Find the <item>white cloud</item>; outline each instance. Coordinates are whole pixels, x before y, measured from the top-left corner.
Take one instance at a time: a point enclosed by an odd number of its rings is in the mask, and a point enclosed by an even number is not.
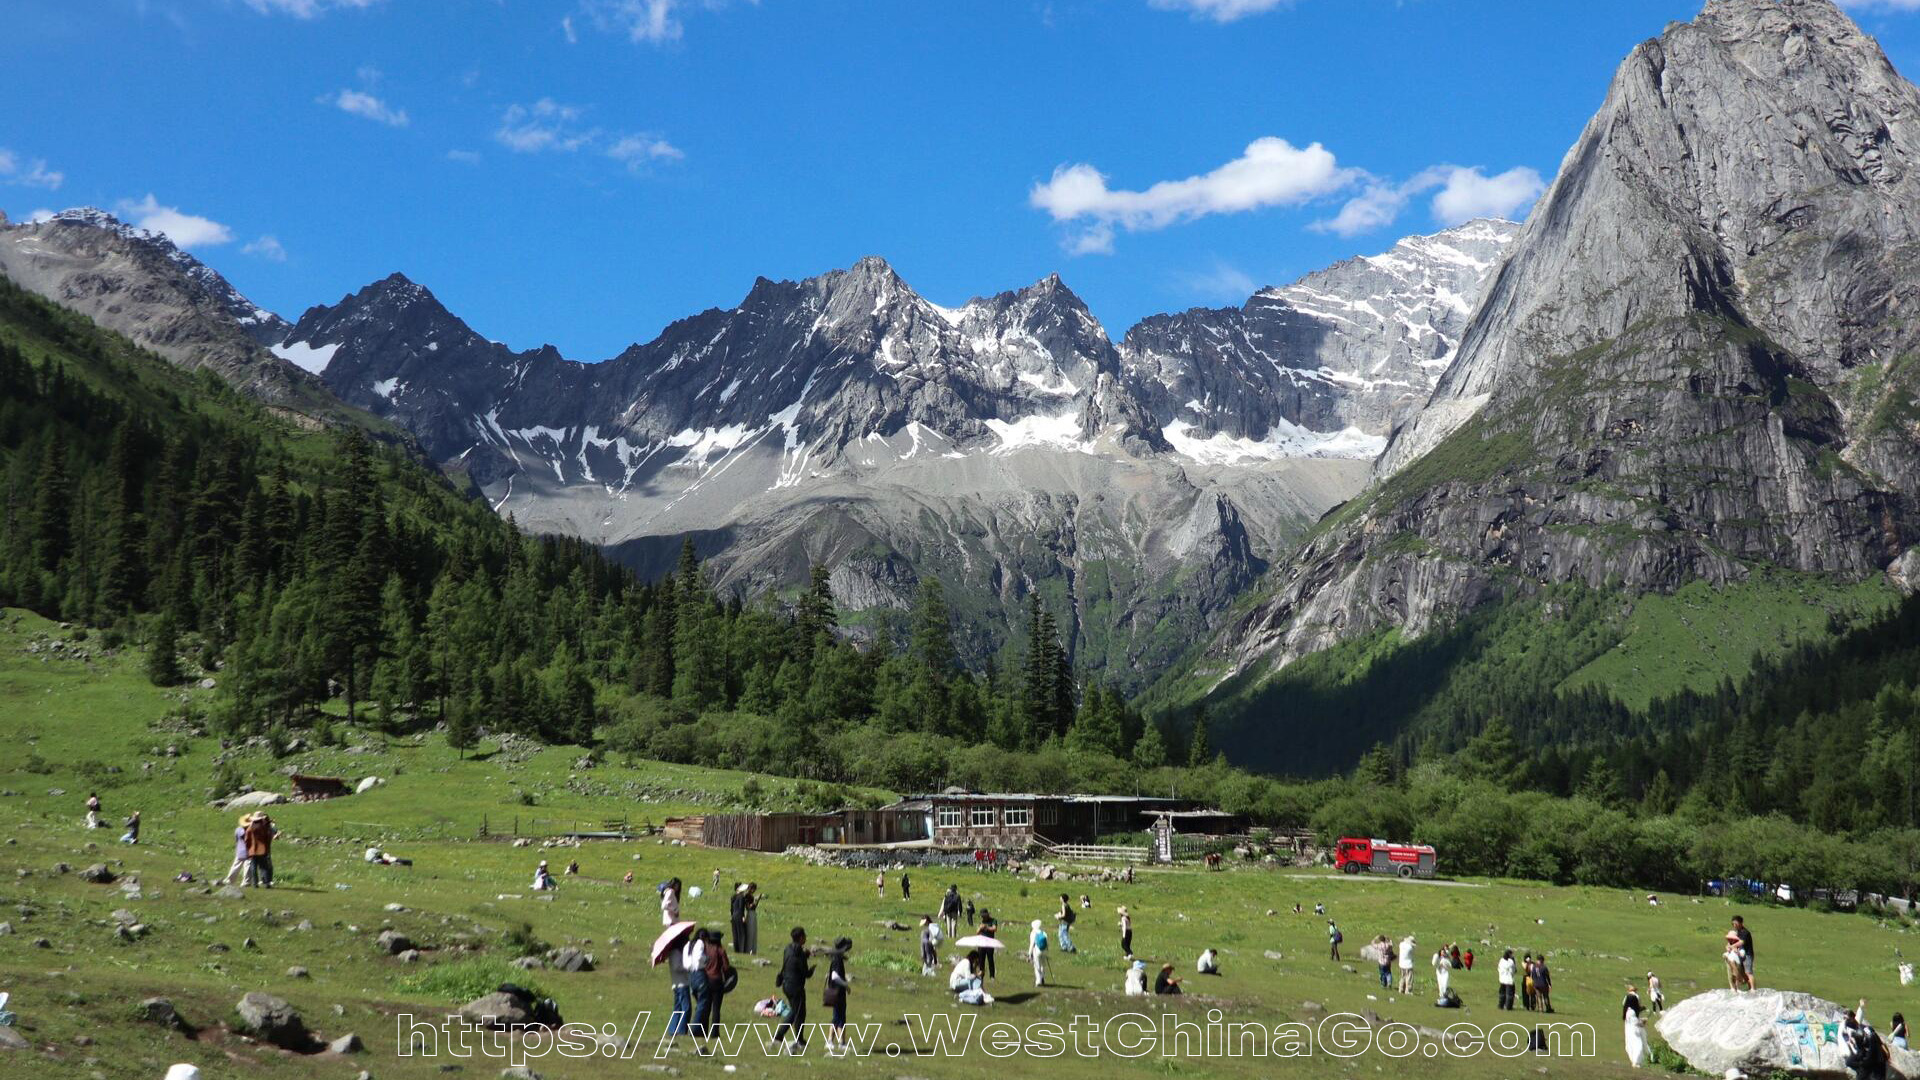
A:
[[[262,14],[283,14],[302,19],[312,19],[330,9],[340,8],[351,9],[364,9],[375,5],[381,0],[245,0],[247,6]]]
[[[1838,0],[1839,6],[1850,10],[1871,11],[1877,10],[1911,12],[1920,11],[1920,0]]]
[[[607,156],[625,164],[630,171],[640,172],[649,163],[656,161],[678,161],[685,157],[685,153],[667,141],[650,135],[628,135],[620,138],[606,149]]]
[[[266,234],[247,244],[241,249],[243,254],[254,255],[275,262],[286,262],[287,254],[281,242],[273,235]]]
[[[585,129],[579,124],[585,112],[581,107],[559,103],[549,98],[543,98],[530,105],[511,104],[503,114],[500,126],[494,136],[496,141],[516,152],[527,153],[547,151],[572,152],[595,141],[599,135],[598,129]]]
[[[565,38],[569,44],[578,44],[578,36],[571,15],[563,16],[560,24]]]
[[[482,159],[480,154],[473,151],[461,149],[450,149],[445,155],[448,160],[464,164],[473,165],[479,164]]]
[[[64,183],[64,174],[58,171],[50,170],[43,159],[24,160],[10,150],[0,147],[0,181],[11,185],[42,188],[48,190],[56,190]]]
[[[1467,168],[1440,166],[1444,173],[1444,184],[1431,202],[1433,217],[1444,226],[1453,226],[1478,217],[1512,218],[1523,208],[1531,205],[1546,188],[1538,171],[1528,167],[1516,167],[1491,177],[1485,176],[1479,166]]]
[[[583,0],[580,9],[599,30],[624,33],[635,43],[659,43],[680,40],[684,28],[674,12],[681,6],[678,0]],[[571,25],[565,24],[567,28],[571,39]]]
[[[52,219],[55,215],[55,211],[45,208],[39,208],[30,212],[25,219],[27,223],[37,223],[46,221]]]
[[[1516,167],[1489,178],[1480,167],[1439,165],[1430,167],[1399,183],[1369,176],[1362,192],[1344,204],[1335,217],[1313,223],[1310,228],[1349,237],[1390,225],[1413,198],[1438,188],[1429,206],[1434,220],[1447,228],[1478,217],[1514,218],[1540,195],[1545,186],[1538,171],[1528,167]]]
[[[349,89],[340,89],[337,93],[323,96],[318,100],[324,104],[329,104],[347,113],[393,127],[403,127],[409,124],[409,118],[404,109],[393,108],[377,96],[367,92]]]
[[[233,237],[229,227],[204,217],[185,213],[176,208],[159,204],[155,196],[150,193],[140,200],[123,200],[117,205],[120,215],[137,227],[164,234],[178,246],[185,248],[222,245],[231,242]]]
[[[1261,14],[1290,4],[1293,0],[1149,0],[1151,6],[1158,9],[1190,11],[1196,18],[1205,18],[1220,23],[1230,22],[1252,15]]]
[[[1110,189],[1106,177],[1090,164],[1060,165],[1046,183],[1036,184],[1029,193],[1030,205],[1047,211],[1058,222],[1088,221],[1085,231],[1067,242],[1073,253],[1109,252],[1115,227],[1133,231],[1152,230],[1204,216],[1299,204],[1342,190],[1362,174],[1338,166],[1333,154],[1317,142],[1299,149],[1283,139],[1269,136],[1254,140],[1239,157],[1207,173],[1158,183],[1140,191]]]

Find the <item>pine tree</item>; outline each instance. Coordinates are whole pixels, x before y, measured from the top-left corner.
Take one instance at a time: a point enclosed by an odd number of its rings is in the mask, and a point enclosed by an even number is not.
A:
[[[178,660],[178,637],[174,619],[168,614],[163,613],[155,621],[150,632],[145,668],[146,676],[153,685],[163,687],[176,685],[182,680],[182,674]]]
[[[1592,801],[1611,808],[1621,805],[1624,800],[1618,775],[1604,757],[1596,755],[1592,760],[1580,786],[1579,794]]]
[[[446,717],[446,736],[449,747],[455,749],[463,761],[467,752],[477,744],[477,734],[469,708],[459,707],[452,710]]]
[[[1364,787],[1386,787],[1393,783],[1393,757],[1384,742],[1376,742],[1361,758],[1353,773],[1354,782]]]
[[[1165,743],[1158,724],[1150,721],[1144,727],[1132,750],[1132,760],[1135,765],[1144,769],[1156,769],[1165,766],[1169,761]]]
[[[830,572],[825,565],[815,564],[810,568],[809,585],[800,598],[794,622],[794,632],[797,655],[803,665],[811,666],[816,645],[823,634],[830,634],[837,626],[837,618],[830,586]]]
[[[1201,767],[1211,764],[1213,760],[1213,753],[1209,741],[1209,719],[1207,710],[1204,704],[1196,709],[1189,738],[1188,749],[1188,766],[1193,767]]]
[[[1495,716],[1487,721],[1481,732],[1470,741],[1461,754],[1461,764],[1468,776],[1511,789],[1518,779],[1520,753],[1511,727],[1503,717]]]

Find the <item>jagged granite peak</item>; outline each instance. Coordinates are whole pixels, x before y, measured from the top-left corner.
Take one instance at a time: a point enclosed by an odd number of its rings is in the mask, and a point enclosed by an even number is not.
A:
[[[132,226],[100,208],[82,206],[38,220],[0,225],[0,273],[24,288],[78,312],[187,368],[212,368],[259,400],[309,414],[328,411],[332,404],[316,380],[269,354],[263,346],[285,336],[288,323],[248,300],[229,281],[161,233]]]
[[[1452,357],[1475,297],[1521,227],[1513,222],[1478,219],[1433,235],[1404,238],[1383,254],[1350,258],[1286,286],[1263,288],[1238,308],[1200,309],[1148,318],[1129,330],[1121,347],[1128,375],[1176,446],[1195,456],[1221,459],[1311,453],[1369,457],[1378,452],[1394,425],[1419,408]]]
[[[1698,16],[1635,48],[1484,294],[1428,407],[1396,433],[1370,490],[1320,528],[1274,577],[1273,596],[1225,631],[1207,663],[1218,673],[1284,663],[1330,644],[1391,626],[1412,638],[1480,605],[1557,582],[1636,592],[1669,590],[1690,581],[1730,583],[1772,566],[1857,580],[1882,572],[1920,537],[1920,331],[1920,280],[1911,271],[1920,250],[1920,92],[1897,75],[1877,45],[1828,0],[1715,0]]]

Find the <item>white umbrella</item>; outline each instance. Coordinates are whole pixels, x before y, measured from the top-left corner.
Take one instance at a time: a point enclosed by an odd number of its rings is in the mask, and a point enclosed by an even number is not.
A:
[[[697,924],[692,921],[684,920],[671,924],[656,938],[650,953],[652,964],[657,967],[665,957],[669,949],[677,945]]]
[[[976,934],[958,938],[952,943],[953,947],[971,949],[1004,949],[1006,944],[997,938]]]

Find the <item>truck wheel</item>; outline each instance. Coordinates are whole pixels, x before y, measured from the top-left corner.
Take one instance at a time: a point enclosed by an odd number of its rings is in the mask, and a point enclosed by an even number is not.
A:
[[[1404,879],[1411,879],[1414,875],[1414,868],[1410,866],[1403,866],[1399,868],[1398,875]]]
[[[1343,872],[1349,874],[1357,874],[1361,868],[1357,863],[1349,862],[1343,865]]]

